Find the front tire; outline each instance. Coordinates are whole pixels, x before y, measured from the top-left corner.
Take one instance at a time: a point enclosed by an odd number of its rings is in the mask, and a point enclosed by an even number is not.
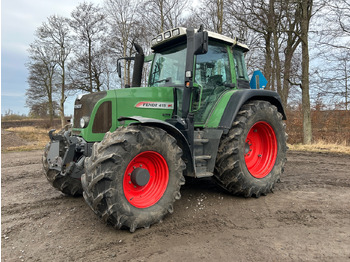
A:
[[[173,212],[173,204],[175,200],[180,199],[180,186],[184,184],[183,172],[185,165],[181,158],[182,150],[178,147],[174,138],[161,129],[136,125],[118,128],[115,132],[106,134],[102,142],[94,144],[91,157],[85,160],[86,173],[81,177],[84,190],[84,198],[93,211],[102,219],[118,229],[125,227],[130,229],[130,232],[134,232],[136,228],[147,227],[162,220],[165,215]]]
[[[71,176],[64,175],[59,171],[54,169],[50,169],[49,166],[47,158],[48,152],[50,148],[51,144],[51,142],[49,142],[45,147],[44,153],[42,159],[44,173],[47,179],[52,186],[63,193],[72,196],[77,197],[82,195],[83,191],[80,179],[69,177]],[[63,158],[64,154],[64,148],[63,148],[61,149],[60,150],[60,156],[58,156]]]
[[[218,184],[226,190],[235,195],[242,195],[246,197],[265,195],[273,190],[275,184],[279,179],[284,170],[284,166],[286,162],[286,140],[285,125],[280,114],[275,106],[268,102],[264,101],[251,101],[243,106],[236,117],[232,127],[227,134],[221,139],[218,152],[214,174],[214,177]]]

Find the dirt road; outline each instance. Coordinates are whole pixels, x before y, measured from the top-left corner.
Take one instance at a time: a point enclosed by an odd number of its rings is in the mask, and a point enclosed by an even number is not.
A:
[[[2,154],[1,189],[1,261],[307,261],[350,261],[350,155],[339,155],[293,152],[288,152],[288,161],[282,181],[277,186],[274,193],[258,199],[247,199],[226,194],[209,179],[190,181],[182,188],[182,199],[176,202],[173,214],[166,217],[162,223],[154,225],[148,229],[140,229],[132,234],[125,230],[119,231],[101,222],[85,203],[83,198],[74,198],[65,196],[50,186],[41,171],[41,151]]]

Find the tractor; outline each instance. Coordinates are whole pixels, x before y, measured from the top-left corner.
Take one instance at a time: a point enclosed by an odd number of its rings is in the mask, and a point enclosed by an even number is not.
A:
[[[122,58],[134,61],[131,87],[92,93],[77,97],[74,107],[74,119],[70,126],[57,133],[53,129],[49,133],[50,141],[44,150],[43,163],[45,174],[51,185],[64,193],[73,196],[82,195],[89,206],[102,220],[119,229],[125,228],[133,232],[138,228],[147,228],[163,219],[165,215],[173,212],[174,202],[181,198],[180,189],[185,182],[185,176],[196,178],[212,177],[217,184],[231,194],[247,197],[259,197],[272,191],[284,169],[287,147],[284,121],[286,117],[279,95],[275,92],[262,89],[258,86],[251,89],[244,57],[249,48],[237,38],[233,39],[213,32],[203,30],[202,26],[198,29],[178,27],[164,32],[156,36],[151,43],[152,54],[146,57],[140,45],[135,44],[136,56]],[[145,87],[140,87],[145,60],[151,61],[148,83]],[[117,66],[120,75],[121,67],[118,61]]]

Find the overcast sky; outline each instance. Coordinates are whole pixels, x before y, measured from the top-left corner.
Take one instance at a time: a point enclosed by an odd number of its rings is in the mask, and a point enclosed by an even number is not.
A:
[[[25,105],[25,90],[29,87],[26,81],[27,77],[27,71],[25,64],[28,60],[28,55],[27,50],[34,39],[34,32],[42,23],[46,21],[48,17],[55,14],[69,17],[70,14],[79,3],[84,1],[82,0],[1,0],[1,113],[3,114],[10,109],[13,113],[28,114],[29,110]],[[87,2],[92,2],[102,6],[104,0],[91,0]],[[74,111],[70,108],[66,108],[68,115]],[[74,100],[74,97],[69,100]]]

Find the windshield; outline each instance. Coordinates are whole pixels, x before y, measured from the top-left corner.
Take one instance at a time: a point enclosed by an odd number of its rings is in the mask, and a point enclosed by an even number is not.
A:
[[[184,85],[185,70],[186,56],[186,45],[180,45],[176,47],[162,52],[160,52],[155,54],[151,71],[150,76],[149,86],[165,86]]]

